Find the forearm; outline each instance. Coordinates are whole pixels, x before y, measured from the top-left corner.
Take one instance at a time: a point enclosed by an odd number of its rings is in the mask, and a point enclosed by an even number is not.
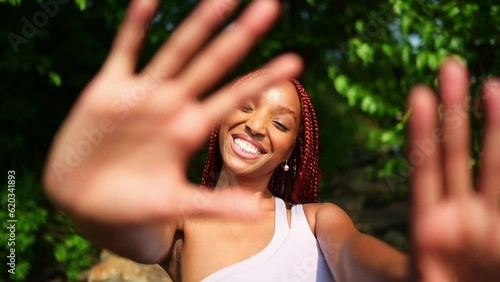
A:
[[[342,248],[339,255],[337,266],[345,281],[408,281],[410,276],[410,271],[409,258],[405,255],[383,242],[371,236],[363,234],[359,234],[351,238]]]
[[[94,221],[83,220],[73,218],[73,223],[76,227],[85,237],[98,246],[109,250],[116,254],[140,263],[151,264],[155,264],[164,260],[169,254],[175,231],[175,229],[164,224],[151,225],[153,224],[132,226],[133,225],[123,226],[116,226],[104,225]]]

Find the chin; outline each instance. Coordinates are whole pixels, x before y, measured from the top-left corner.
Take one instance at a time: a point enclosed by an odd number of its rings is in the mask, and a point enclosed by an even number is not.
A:
[[[259,162],[247,162],[243,160],[233,157],[229,160],[224,159],[224,167],[226,172],[235,176],[245,177],[250,178],[252,177],[259,178],[270,176],[274,173],[274,167],[270,167],[268,163],[264,160]]]

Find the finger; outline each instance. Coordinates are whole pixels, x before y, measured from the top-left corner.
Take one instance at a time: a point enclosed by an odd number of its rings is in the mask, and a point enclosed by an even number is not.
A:
[[[440,145],[442,133],[438,127],[438,103],[432,90],[424,86],[417,86],[411,92],[409,100],[409,104],[411,111],[409,126],[410,145],[409,160],[414,169],[411,182],[414,213],[418,214],[437,202],[442,194],[442,171]]]
[[[185,151],[190,152],[194,149],[199,147],[206,139],[214,124],[220,120],[227,113],[235,109],[244,101],[261,93],[266,89],[276,84],[281,81],[295,77],[299,74],[302,68],[302,64],[300,58],[295,55],[289,54],[278,57],[267,65],[265,74],[256,79],[248,83],[242,83],[236,86],[228,85],[201,103],[183,107],[179,104],[178,108],[182,108],[182,113],[176,117],[169,127],[169,134],[172,136],[178,136],[180,144],[184,146]],[[151,107],[156,107],[155,112],[161,115],[162,107],[167,104],[175,104],[170,101],[165,100],[170,97],[163,95],[157,96],[165,102],[157,102]],[[179,97],[176,101],[182,101],[184,97]],[[189,133],[185,129],[190,128]],[[170,105],[168,107],[175,107]],[[170,110],[175,111],[173,108]]]
[[[428,254],[428,255],[422,257],[421,267],[420,268],[421,276],[420,280],[415,281],[430,282],[458,282],[452,278],[450,280],[451,275],[450,274],[449,268],[443,260],[432,255]]]
[[[480,189],[486,199],[496,206],[500,205],[500,123],[500,80],[492,80],[486,83],[483,90],[483,96],[485,100],[486,116],[486,123],[485,136],[482,154],[482,160],[480,182]]]
[[[257,197],[253,197],[251,192],[236,188],[226,187],[223,189],[214,190],[210,188],[201,188],[198,186],[191,186],[191,188],[181,191],[178,196],[177,200],[178,204],[176,208],[178,214],[188,217],[201,216],[205,215],[212,216],[219,216],[227,218],[255,218],[259,213],[259,208],[260,202]]]
[[[169,39],[156,54],[144,71],[149,75],[153,75],[159,78],[164,78],[169,77],[175,74],[184,66],[211,35],[217,27],[221,25],[229,14],[238,6],[238,1],[234,0],[208,0],[201,3],[193,12],[176,30]]]
[[[128,9],[124,20],[119,30],[112,47],[111,52],[104,65],[104,70],[114,73],[122,73],[129,74],[134,73],[139,51],[141,47],[145,32],[157,8],[157,0],[133,0]]]
[[[219,91],[205,100],[203,110],[203,114],[208,122],[212,124],[220,120],[227,113],[235,109],[245,101],[260,94],[265,90],[279,82],[298,76],[302,69],[302,61],[298,56],[291,54],[286,54],[277,58],[268,64],[265,68],[267,71],[256,79],[252,79],[250,82],[238,84],[237,86],[229,85]]]
[[[443,119],[442,126],[445,135],[443,149],[444,176],[448,195],[455,196],[464,196],[471,191],[472,183],[471,171],[469,166],[470,158],[470,142],[469,138],[470,134],[468,108],[468,102],[469,82],[467,70],[457,59],[450,59],[441,66],[439,77],[440,83],[441,98],[443,105]]]
[[[202,52],[195,59],[181,74],[180,79],[188,86],[189,92],[195,95],[201,93],[218,81],[241,60],[244,56],[262,35],[268,30],[279,15],[279,5],[278,1],[254,1],[251,5],[231,28],[223,33]]]

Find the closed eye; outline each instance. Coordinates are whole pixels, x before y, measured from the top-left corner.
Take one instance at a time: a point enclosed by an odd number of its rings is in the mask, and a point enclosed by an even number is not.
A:
[[[239,108],[242,112],[248,113],[252,111],[252,108],[248,106],[243,106]]]
[[[282,122],[277,121],[273,121],[274,125],[280,130],[284,132],[288,132],[289,130],[290,129],[281,123]]]

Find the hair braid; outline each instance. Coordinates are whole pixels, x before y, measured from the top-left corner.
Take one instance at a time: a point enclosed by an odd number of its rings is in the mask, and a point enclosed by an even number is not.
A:
[[[220,149],[218,145],[219,127],[217,124],[213,129],[210,137],[207,158],[204,168],[201,185],[203,187],[215,187],[218,178],[222,167],[222,159],[220,153]]]

